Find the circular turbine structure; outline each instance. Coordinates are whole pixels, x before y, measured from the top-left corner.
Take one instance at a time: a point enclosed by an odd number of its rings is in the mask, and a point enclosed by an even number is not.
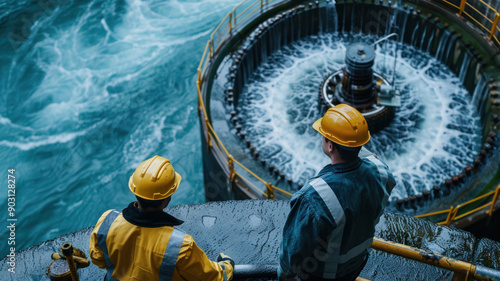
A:
[[[207,200],[220,200],[235,198],[289,198],[289,194],[298,190],[328,162],[321,149],[321,140],[311,126],[330,107],[340,103],[347,103],[358,109],[367,119],[373,137],[366,147],[384,160],[395,174],[397,185],[390,197],[391,207],[413,212],[422,207],[429,208],[447,200],[466,188],[484,173],[490,173],[497,162],[495,124],[495,116],[491,117],[492,104],[487,101],[488,94],[496,89],[494,75],[486,70],[487,64],[472,46],[461,41],[461,35],[429,15],[426,19],[413,10],[374,4],[362,4],[362,9],[352,3],[300,5],[287,10],[277,7],[266,10],[267,19],[260,23],[257,17],[254,25],[250,24],[244,29],[249,32],[238,41],[228,40],[234,47],[217,49],[228,51],[217,57],[208,72],[213,74],[208,87],[201,91],[208,99],[211,127],[206,132],[208,147],[204,159]],[[391,20],[374,31],[359,32],[365,18],[370,18],[370,11],[382,13],[389,11]],[[227,175],[227,181],[221,179],[220,174]]]

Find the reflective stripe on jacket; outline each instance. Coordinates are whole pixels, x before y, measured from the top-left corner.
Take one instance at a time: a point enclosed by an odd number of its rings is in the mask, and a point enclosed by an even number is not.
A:
[[[232,280],[233,268],[228,261],[218,263],[209,260],[205,253],[198,247],[191,236],[172,226],[150,227],[143,227],[135,225],[126,220],[121,212],[116,210],[109,210],[103,214],[97,223],[91,235],[90,242],[90,257],[93,263],[100,267],[107,269],[106,280],[201,280]]]
[[[334,279],[347,275],[359,269],[362,265],[367,256],[367,250],[372,242],[376,224],[387,202],[390,193],[395,184],[392,174],[386,165],[374,156],[370,156],[350,162],[325,166],[318,175],[293,196],[290,202],[291,209],[284,227],[280,255],[280,264],[279,273],[280,277],[292,277],[297,275],[303,280],[314,280],[319,278]]]

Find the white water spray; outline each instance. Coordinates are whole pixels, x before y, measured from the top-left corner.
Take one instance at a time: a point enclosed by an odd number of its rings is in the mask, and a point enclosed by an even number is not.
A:
[[[394,46],[392,42],[376,49],[374,71],[388,77],[392,77],[392,70],[396,64],[395,86],[401,93],[402,106],[397,109],[395,118],[389,127],[373,135],[367,147],[387,162],[396,177],[397,185],[390,198],[401,198],[421,193],[424,189],[428,190],[448,178],[461,172],[464,167],[472,163],[480,144],[480,127],[478,115],[471,103],[469,94],[461,85],[460,80],[452,72],[429,55],[407,46],[400,48],[394,61]],[[332,34],[312,37],[293,44],[273,54],[266,63],[261,65],[247,84],[240,98],[238,109],[243,120],[247,136],[263,158],[294,181],[303,183],[316,174],[328,161],[321,149],[321,139],[310,125],[322,115],[318,109],[318,88],[327,75],[343,67],[346,47],[346,42]]]

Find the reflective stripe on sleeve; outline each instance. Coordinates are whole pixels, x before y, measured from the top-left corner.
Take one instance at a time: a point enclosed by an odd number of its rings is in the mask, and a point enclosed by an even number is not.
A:
[[[223,273],[223,281],[227,281],[227,276],[225,268],[225,266],[224,262],[219,262],[220,265],[222,269]]]
[[[166,248],[162,261],[159,272],[159,281],[170,281],[172,278],[181,247],[184,239],[185,233],[175,228],[174,228]]]
[[[366,158],[374,155],[374,154],[363,146],[362,147],[358,155],[358,157],[362,158]]]
[[[100,226],[97,233],[97,242],[99,247],[103,252],[107,267],[106,280],[116,280],[111,277],[115,267],[110,260],[106,241],[111,224],[115,221],[119,214],[120,214],[121,210],[112,210],[106,217]]]
[[[374,156],[370,156],[365,159],[367,159],[376,165],[384,187],[384,195],[383,200],[385,206],[385,202],[387,202],[389,195],[389,193],[387,189],[388,180],[389,176],[384,163]]]
[[[327,247],[327,258],[325,262],[325,269],[323,274],[323,278],[335,279],[339,260],[340,247],[344,230],[345,222],[345,216],[341,205],[336,195],[328,184],[321,178],[315,178],[310,184],[320,196],[325,203],[337,226],[332,232]]]

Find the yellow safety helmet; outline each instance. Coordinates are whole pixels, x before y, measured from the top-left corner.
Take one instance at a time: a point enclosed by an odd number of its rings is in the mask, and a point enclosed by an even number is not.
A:
[[[343,146],[350,147],[358,147],[367,143],[370,139],[370,134],[368,130],[368,126],[366,120],[358,110],[346,104],[340,104],[333,107],[329,108],[323,117],[314,122],[312,127],[328,139]]]
[[[159,200],[164,199],[172,195],[177,190],[182,178],[177,172],[175,172],[169,160],[163,157],[155,156],[141,163],[130,178],[129,185],[130,190],[137,196],[149,200]]]

